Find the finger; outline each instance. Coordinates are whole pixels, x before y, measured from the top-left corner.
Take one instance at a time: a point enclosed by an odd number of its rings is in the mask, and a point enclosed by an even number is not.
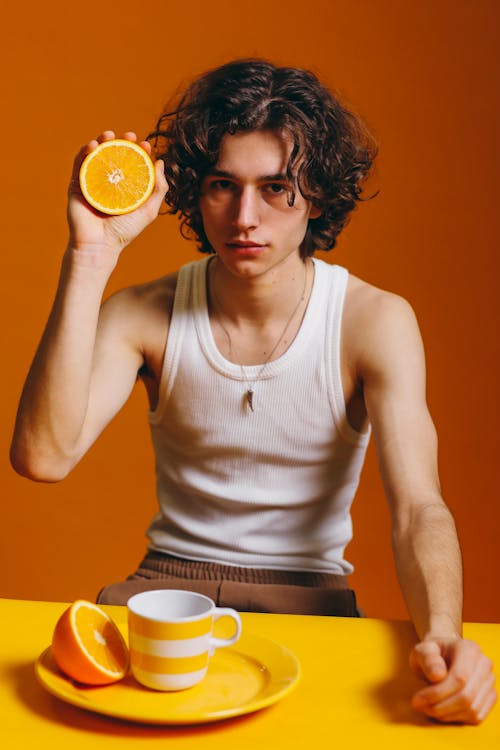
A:
[[[168,185],[164,175],[163,162],[160,160],[155,163],[155,183],[153,191],[146,202],[136,210],[143,213],[149,218],[149,222],[155,219],[159,212],[168,190]]]
[[[471,707],[472,711],[472,716],[468,719],[469,723],[479,723],[485,719],[488,714],[496,704],[498,695],[494,685],[488,692],[484,698],[483,698]]]
[[[466,684],[470,675],[463,675],[459,672],[454,671],[450,671],[444,679],[437,683],[433,683],[416,692],[411,703],[417,708],[435,705],[460,692]]]
[[[121,137],[126,140],[137,143],[137,134],[133,131],[125,131]],[[151,146],[149,141],[142,140],[137,144],[144,150],[149,154],[147,155],[151,155]]]
[[[169,190],[169,186],[165,174],[165,166],[163,160],[160,159],[155,162],[155,168],[156,178],[155,189],[160,197],[160,201],[158,206],[158,210],[160,210],[161,203],[166,199],[166,196]]]
[[[162,160],[157,160],[155,163],[155,185],[152,194],[145,205],[154,212],[155,216],[159,212],[161,205],[165,198],[165,196],[168,191],[168,185],[164,173],[164,164]]]
[[[461,715],[463,721],[470,711],[476,713],[480,708],[490,692],[494,689],[494,678],[488,658],[484,657],[477,664],[475,669],[468,680],[464,682],[463,686],[442,700],[435,702],[422,703],[421,709],[430,716],[444,720],[450,720],[450,716]],[[422,699],[422,690],[419,696],[413,696],[418,706],[418,698]]]
[[[454,701],[447,700],[441,704],[431,707],[427,715],[440,721],[449,723],[456,722],[474,724],[480,723],[484,719],[495,704],[497,699],[497,695],[494,684],[494,678],[491,674],[479,687],[476,694],[471,701],[466,692],[466,691]]]
[[[493,675],[490,675],[484,682],[476,687],[475,694],[471,693],[474,697],[469,697],[468,691],[464,691],[456,700],[448,700],[434,707],[434,713],[435,717],[441,720],[452,721],[462,721],[470,723],[477,723],[483,718],[494,703],[496,698],[496,694]]]
[[[410,666],[417,675],[433,683],[441,681],[446,677],[447,671],[447,666],[441,652],[439,644],[433,641],[425,641],[416,645],[410,656]]]
[[[101,133],[97,138],[98,143],[102,143],[107,141],[112,140],[115,138],[115,132],[111,130],[106,130]]]
[[[464,701],[471,704],[484,683],[491,681],[493,666],[491,660],[482,653],[478,645],[470,641],[460,641],[449,652],[450,666],[447,677],[439,683],[425,687],[416,693],[412,700],[413,707],[419,710],[435,707],[439,704],[450,712],[459,709],[465,705]]]

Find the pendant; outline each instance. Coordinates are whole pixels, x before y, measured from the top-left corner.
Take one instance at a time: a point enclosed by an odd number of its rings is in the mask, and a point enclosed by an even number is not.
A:
[[[247,402],[249,407],[252,412],[254,411],[253,404],[253,396],[254,392],[252,388],[248,388],[246,395]]]

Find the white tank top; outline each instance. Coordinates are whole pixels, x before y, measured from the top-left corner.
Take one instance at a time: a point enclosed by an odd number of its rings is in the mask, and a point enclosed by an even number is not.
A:
[[[349,574],[354,569],[344,558],[344,551],[352,536],[350,509],[357,488],[370,432],[358,433],[347,423],[339,363],[341,322],[348,270],[313,258],[315,274],[311,296],[300,328],[288,351],[262,369],[262,365],[245,367],[246,380],[239,366],[225,359],[217,348],[209,323],[206,288],[208,257],[184,266],[179,273],[160,386],[159,403],[149,418],[156,459],[157,490],[160,509],[148,529],[150,548],[185,558],[241,566]],[[249,381],[254,385],[254,412],[249,409],[245,397]]]

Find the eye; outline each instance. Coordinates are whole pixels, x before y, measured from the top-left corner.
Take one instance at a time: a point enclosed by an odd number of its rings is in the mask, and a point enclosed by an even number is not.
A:
[[[285,184],[279,183],[269,183],[263,186],[264,191],[273,195],[280,195],[284,193],[288,192],[288,188]]]
[[[230,190],[234,188],[233,183],[229,180],[221,178],[222,179],[216,179],[210,182],[209,188],[216,190]]]

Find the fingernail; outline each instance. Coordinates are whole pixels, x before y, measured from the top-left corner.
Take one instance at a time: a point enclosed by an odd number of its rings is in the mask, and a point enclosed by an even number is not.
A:
[[[436,668],[431,668],[428,673],[428,679],[431,681],[439,681],[443,679],[446,673],[447,672],[439,667],[434,667]]]

